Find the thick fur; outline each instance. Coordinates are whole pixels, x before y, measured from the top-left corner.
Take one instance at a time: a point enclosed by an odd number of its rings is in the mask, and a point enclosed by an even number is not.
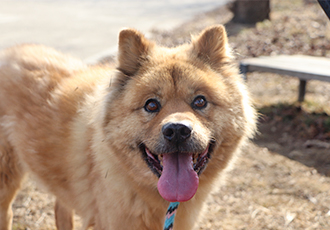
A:
[[[144,144],[152,151],[159,152],[164,145],[160,128],[167,122],[188,121],[192,124],[194,139],[201,146],[206,146],[211,139],[214,143],[211,158],[204,172],[200,175],[197,193],[191,200],[180,204],[174,226],[175,230],[184,230],[193,229],[204,202],[218,176],[229,164],[232,158],[242,147],[246,139],[252,136],[255,128],[255,114],[238,71],[231,64],[231,59],[227,45],[227,37],[223,26],[216,26],[205,29],[200,35],[193,38],[191,44],[187,44],[171,49],[157,46],[134,29],[124,29],[119,36],[119,49],[117,70],[104,66],[88,67],[79,61],[61,54],[48,47],[33,45],[22,45],[7,49],[0,54],[0,230],[11,230],[12,213],[11,204],[25,174],[29,173],[57,197],[55,211],[57,228],[63,230],[72,229],[72,210],[82,217],[84,229],[93,225],[94,229],[161,230],[169,202],[164,200],[159,194],[157,188],[158,178],[147,165],[140,146]],[[143,106],[149,98],[157,98],[161,104],[161,110],[156,113],[147,112]],[[207,107],[200,110],[192,108],[191,103],[197,95],[203,95],[208,102]]]

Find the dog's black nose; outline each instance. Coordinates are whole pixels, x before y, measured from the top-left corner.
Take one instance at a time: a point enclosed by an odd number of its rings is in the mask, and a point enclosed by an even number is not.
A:
[[[184,141],[190,137],[191,136],[192,128],[189,124],[173,123],[167,123],[169,124],[165,124],[162,128],[163,137],[169,141],[176,142],[180,142]]]

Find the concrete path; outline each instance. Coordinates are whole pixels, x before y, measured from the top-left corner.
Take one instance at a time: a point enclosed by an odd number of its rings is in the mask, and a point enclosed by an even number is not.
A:
[[[116,50],[117,38],[119,30],[124,27],[133,27],[145,33],[149,32],[152,28],[165,29],[170,29],[193,17],[195,15],[207,11],[224,4],[228,0],[0,0],[0,49],[13,45],[23,43],[39,43],[44,44],[86,60],[86,59],[114,51]]]

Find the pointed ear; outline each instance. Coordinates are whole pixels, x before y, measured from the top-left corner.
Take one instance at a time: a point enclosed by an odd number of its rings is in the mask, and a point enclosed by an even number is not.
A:
[[[118,69],[126,75],[131,76],[135,74],[144,61],[146,61],[150,49],[153,45],[153,43],[149,42],[141,33],[133,29],[124,29],[120,32],[119,36],[118,59]]]
[[[228,46],[228,42],[227,35],[225,29],[221,24],[216,26],[210,27],[206,29],[197,37],[193,37],[192,42],[192,46],[193,46],[192,50],[193,54],[197,56],[201,60],[206,63],[209,64],[212,69],[217,70],[225,63],[230,61],[231,57],[230,52]]]

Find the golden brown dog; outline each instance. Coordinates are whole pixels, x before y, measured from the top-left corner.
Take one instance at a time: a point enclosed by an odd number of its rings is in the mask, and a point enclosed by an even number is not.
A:
[[[96,229],[161,230],[169,201],[181,201],[173,229],[180,230],[193,229],[204,202],[210,192],[217,177],[228,165],[248,137],[253,134],[255,127],[255,114],[238,71],[232,65],[227,43],[227,37],[223,26],[215,26],[206,29],[190,43],[171,49],[157,46],[134,29],[126,29],[120,32],[117,71],[105,66],[88,67],[79,61],[61,54],[49,48],[35,45],[24,45],[6,49],[0,55],[0,230],[11,229],[12,214],[11,204],[25,174],[29,173],[57,197],[55,211],[57,228],[63,230],[72,229],[72,210],[82,217],[84,229],[92,225]]]

